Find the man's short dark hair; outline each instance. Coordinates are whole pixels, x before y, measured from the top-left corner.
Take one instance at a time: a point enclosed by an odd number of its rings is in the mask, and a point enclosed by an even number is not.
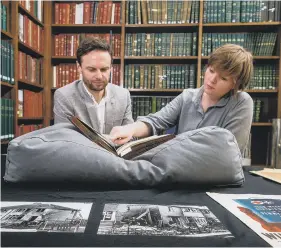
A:
[[[80,42],[80,43],[76,53],[77,58],[77,62],[81,65],[81,58],[82,56],[87,54],[92,51],[96,50],[103,51],[108,51],[111,57],[111,63],[112,61],[112,54],[111,47],[105,40],[97,38],[98,37],[88,37],[84,39]]]

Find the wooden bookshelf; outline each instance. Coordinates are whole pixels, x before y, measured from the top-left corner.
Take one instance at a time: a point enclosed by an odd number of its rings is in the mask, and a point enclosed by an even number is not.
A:
[[[120,28],[123,26],[120,24],[52,24],[51,26],[54,28],[72,28],[79,27],[84,29],[89,28],[113,28],[118,27],[116,28]]]
[[[4,82],[2,82],[1,80],[1,86],[8,87],[8,88],[12,88],[15,86],[11,84],[10,83]]]
[[[134,24],[125,24],[125,27],[128,28],[139,28],[137,29],[146,28],[171,28],[178,28],[183,27],[181,28],[188,27],[197,27],[200,25],[197,23],[186,23],[182,24],[138,24],[140,25]]]
[[[262,90],[254,89],[246,90],[251,96],[259,98],[273,99],[275,113],[268,119],[275,118],[281,118],[281,45],[281,21],[267,22],[254,22],[244,23],[240,22],[234,23],[204,23],[203,17],[204,13],[203,0],[199,0],[199,16],[198,23],[156,24],[126,24],[126,0],[120,1],[122,8],[121,14],[122,24],[55,24],[54,19],[54,5],[60,1],[44,1],[43,15],[44,19],[42,22],[16,1],[10,1],[10,19],[13,20],[10,25],[9,32],[1,31],[2,38],[11,39],[14,47],[15,86],[1,82],[1,89],[10,90],[12,97],[15,101],[15,114],[18,101],[18,97],[17,92],[19,88],[30,87],[34,87],[34,91],[43,90],[43,118],[19,118],[15,115],[15,128],[19,122],[43,122],[45,126],[49,125],[53,121],[52,112],[52,96],[56,88],[52,87],[53,66],[62,63],[76,63],[76,56],[54,56],[54,40],[53,36],[57,34],[101,33],[121,34],[121,56],[112,58],[120,64],[121,72],[120,84],[124,86],[125,65],[134,64],[196,64],[195,77],[196,77],[195,86],[200,87],[201,83],[201,69],[206,63],[209,56],[202,56],[203,35],[208,32],[221,33],[230,33],[241,32],[245,33],[264,32],[273,32],[278,34],[273,56],[254,56],[255,64],[274,64],[279,66],[279,81],[275,90]],[[125,48],[126,34],[129,33],[188,33],[197,32],[197,37],[196,46],[197,50],[195,56],[125,56]],[[40,52],[19,41],[18,36],[19,32],[18,13],[24,14],[35,23],[44,28],[44,51]],[[18,52],[19,50],[36,58],[43,58],[43,80],[42,85],[36,84],[32,84],[24,80],[19,80],[18,75],[19,71],[18,64]],[[256,132],[255,136],[261,136],[260,140],[256,141],[264,144],[262,149],[255,150],[253,153],[265,153],[267,149],[265,132],[271,131],[271,122],[258,122],[253,124],[252,128]],[[183,89],[129,89],[132,95],[145,95],[174,96],[181,93]],[[265,164],[265,161],[252,161],[257,164]]]
[[[20,122],[24,121],[28,121],[32,120],[39,121],[43,121],[44,119],[44,117],[18,117],[18,121],[22,121]]]
[[[36,117],[29,118],[21,117],[19,118],[17,114],[18,102],[18,89],[27,89],[34,92],[40,92],[44,90],[44,86],[37,83],[32,83],[26,80],[19,79],[19,67],[18,63],[19,57],[19,51],[38,59],[39,58],[45,58],[45,52],[43,53],[37,51],[33,48],[24,43],[19,40],[19,21],[18,19],[19,13],[26,16],[30,20],[37,25],[46,29],[43,22],[38,19],[26,9],[20,5],[18,1],[9,1],[9,11],[10,19],[9,17],[10,27],[9,32],[1,31],[2,37],[9,38],[12,42],[14,53],[14,76],[15,84],[13,85],[5,82],[1,82],[1,88],[3,92],[6,88],[10,88],[10,92],[8,92],[12,100],[14,100],[14,130],[15,134],[18,126],[24,124],[31,125],[41,123],[43,123],[45,117]],[[43,103],[43,115],[45,116],[44,111],[46,111],[46,105],[44,100]],[[1,144],[3,145],[7,145],[9,141],[2,141]],[[45,98],[44,93],[42,98]],[[45,69],[43,67],[43,72]]]
[[[271,127],[272,125],[272,123],[263,122],[265,123],[254,122],[256,123],[252,123],[252,126],[268,127]]]
[[[198,58],[197,56],[125,56],[124,59],[129,60],[194,60]]]
[[[1,140],[1,145],[7,145],[9,142],[9,140]]]
[[[245,92],[250,93],[278,93],[278,90],[277,89],[273,90],[267,89],[248,89],[246,90],[245,91]]]
[[[173,92],[178,93],[180,93],[184,90],[182,89],[129,89],[130,92],[155,92],[153,93],[162,92],[171,93],[169,92],[175,93]]]
[[[143,64],[147,65],[152,64],[195,64],[197,68],[195,72],[196,80],[195,85],[200,88],[201,82],[201,70],[210,56],[202,56],[203,34],[209,32],[219,32],[224,33],[241,32],[245,33],[262,32],[277,32],[281,37],[281,21],[275,22],[223,23],[204,23],[203,18],[204,12],[203,1],[200,1],[199,10],[199,19],[198,23],[164,24],[130,24],[126,23],[126,1],[121,1],[122,5],[122,16],[123,24],[112,25],[96,24],[54,24],[54,19],[52,20],[50,37],[55,34],[72,32],[77,33],[92,33],[111,30],[121,34],[121,55],[120,59],[121,71],[120,85],[124,85],[125,65]],[[125,49],[126,33],[145,33],[150,33],[197,32],[197,41],[196,45],[197,49],[196,55],[192,56],[125,56]],[[277,88],[273,90],[265,89],[250,89],[245,91],[254,97],[272,98],[277,100],[276,113],[274,117],[281,117],[281,96],[280,92],[281,84],[280,44],[280,36],[273,56],[254,56],[255,63],[280,64],[279,75],[279,79]],[[137,89],[131,88],[129,90],[132,96],[137,95],[146,96],[165,96],[175,96],[181,93],[184,89]],[[52,66],[62,62],[75,63],[76,58],[65,56],[52,56],[51,60],[53,64],[50,64],[50,74],[48,77],[48,82],[52,82],[51,73]],[[251,126],[258,132],[266,132],[271,129],[271,122],[256,122]],[[54,16],[54,4],[50,4],[51,8],[51,16]],[[57,89],[50,87],[50,96]],[[252,161],[258,164],[265,164],[265,161]],[[261,138],[266,147],[265,135]],[[256,151],[263,153],[267,150],[264,147],[264,151]]]
[[[20,86],[24,86],[20,88],[25,88],[26,85],[28,87],[26,88],[34,87],[38,89],[43,89],[44,87],[44,86],[38,83],[33,83],[22,79],[18,79],[19,88]]]
[[[4,47],[4,40],[10,42],[11,46],[11,48],[14,48],[13,22],[11,20],[11,16],[13,16],[13,7],[11,1],[2,1],[1,4],[6,5],[4,6],[8,9],[6,13],[7,17],[6,21],[7,29],[6,31],[2,29],[1,30],[1,43]],[[14,101],[13,107],[15,110],[16,104],[14,100],[16,100],[15,95],[17,87],[16,82],[14,82],[14,84],[7,82],[3,79],[3,81],[1,81],[1,106],[3,103],[3,108],[5,108],[5,106],[2,101],[2,97],[4,99],[9,99]],[[6,139],[1,140],[1,152],[5,153],[5,151],[10,140]],[[11,133],[14,133],[15,127],[15,123],[16,122],[12,123],[12,128],[10,125],[9,127],[4,124],[6,122],[2,122],[2,117],[1,120],[1,126],[5,129],[10,129]],[[9,60],[5,61],[7,58],[2,58],[2,49],[1,52],[1,59],[2,63],[0,64],[5,63],[7,66],[8,61]],[[3,68],[1,68],[1,72],[3,76],[4,73]],[[3,12],[2,11],[1,16],[3,18]],[[1,129],[1,133],[2,131],[4,129]]]
[[[52,56],[51,58],[54,60],[68,60],[72,61],[77,59],[76,56]],[[113,60],[119,60],[122,58],[120,57],[113,56]]]
[[[27,53],[33,56],[34,57],[41,58],[39,57],[44,57],[44,55],[38,51],[24,43],[20,41],[18,42],[19,44],[19,49],[25,53]]]
[[[236,26],[240,27],[245,26],[253,27],[251,26],[277,26],[281,25],[281,22],[254,22],[244,23],[238,22],[236,23],[204,23],[203,26],[206,27],[220,27],[222,26],[227,27],[232,26],[232,27]]]
[[[279,60],[280,58],[280,56],[254,56],[252,57],[256,60]],[[209,56],[202,56],[201,59],[205,60],[209,59]]]
[[[1,30],[1,35],[3,35],[5,37],[10,38],[8,39],[13,39],[12,35],[10,33],[3,30]]]
[[[20,13],[28,16],[28,18],[32,20],[35,23],[41,26],[42,27],[44,27],[44,24],[28,10],[23,6],[20,4],[18,4],[19,12]]]

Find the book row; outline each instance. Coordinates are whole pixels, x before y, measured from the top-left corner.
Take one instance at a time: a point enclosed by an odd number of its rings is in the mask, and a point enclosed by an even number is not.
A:
[[[277,65],[255,65],[254,67],[254,71],[252,79],[248,87],[248,89],[272,89],[272,90],[276,89],[278,84],[279,78],[279,71]]]
[[[27,90],[19,89],[18,92],[18,108],[17,113],[18,117],[32,118],[33,117],[42,118],[43,114],[43,96],[42,92],[34,92]]]
[[[121,24],[121,3],[119,2],[106,1],[102,2],[98,1],[88,1],[90,2],[76,3],[74,2],[70,3],[55,3],[55,24]]]
[[[77,69],[77,65],[75,64],[59,64],[55,66],[53,66],[53,83],[52,87],[57,88],[63,87],[64,86],[76,80],[80,79],[80,74],[78,70]],[[110,80],[111,83],[118,85],[120,85],[120,66],[119,64],[115,64],[113,65],[112,66],[112,74]]]
[[[1,98],[1,140],[10,140],[14,138],[14,127],[13,129],[14,121],[14,100],[5,98]]]
[[[166,96],[131,96],[132,108],[133,119],[136,120],[138,116],[145,116],[151,113],[154,113],[160,110],[164,107],[176,97]],[[253,109],[253,122],[260,122],[269,121],[266,109],[266,104],[262,98],[261,99],[257,98],[254,98],[253,101],[254,102]]]
[[[277,87],[279,79],[279,70],[277,66],[278,65],[266,64],[255,64],[253,74],[250,82],[247,88],[247,89],[262,90],[273,90],[277,89]],[[201,75],[200,77],[201,85],[203,85],[204,79],[204,74],[207,66],[203,66],[201,70]]]
[[[196,65],[194,64],[175,65],[157,64],[130,64],[125,66],[124,82],[123,87],[130,89],[179,89],[196,88]],[[255,65],[252,79],[247,89],[253,89],[266,90],[268,89],[273,90],[277,88],[277,83],[279,79],[278,74],[278,69],[276,65]],[[59,64],[53,67],[53,83],[52,87],[59,88],[64,86],[80,78],[80,75],[77,69],[77,64]],[[112,83],[120,86],[120,79],[121,73],[120,64],[113,64],[112,73],[110,81]],[[203,66],[201,73],[201,85],[203,85],[205,68]]]
[[[204,1],[203,9],[203,23],[235,23],[240,22],[244,23],[249,22],[267,22],[280,21],[281,5],[280,1],[246,1],[229,0],[225,1]]]
[[[126,19],[126,24],[171,24],[194,23],[199,23],[199,1],[186,0],[182,1],[174,1],[170,0],[156,1],[146,0],[148,1],[140,0],[130,0],[126,2],[126,9],[125,13]]]
[[[56,56],[76,56],[76,52],[80,42],[85,38],[88,37],[95,37],[106,40],[108,42],[107,43],[111,44],[113,56],[120,57],[121,55],[121,35],[119,34],[112,34],[112,32],[104,34],[99,33],[87,34],[59,34],[54,36],[54,53],[52,53]]]
[[[151,113],[154,113],[160,110],[176,97],[160,96],[131,96],[132,108],[133,119],[136,120],[138,116],[145,116]]]
[[[263,107],[264,109],[264,102],[260,99],[253,99],[254,103],[253,108],[253,122],[260,122],[261,120],[262,114],[264,110]]]
[[[13,84],[15,83],[14,76],[14,49],[12,45],[11,41],[7,40],[1,40],[1,65],[0,80],[8,83]]]
[[[43,83],[43,63],[42,59],[37,59],[20,51],[18,53],[18,79],[27,81],[31,83],[34,83],[42,85]]]
[[[134,65],[130,64],[125,66],[125,78],[123,87],[130,89],[177,89],[192,88],[196,88],[196,64],[174,65]]]
[[[127,33],[125,41],[125,56],[197,56],[197,33],[195,32],[193,33]]]
[[[42,21],[43,19],[43,1],[41,0],[19,0],[19,4],[29,11],[32,15],[36,17],[39,21]]]
[[[4,31],[8,31],[7,24],[7,6],[5,6],[1,1],[0,5],[1,11],[1,29]]]
[[[221,46],[225,44],[236,44],[241,46],[245,48],[251,52],[255,56],[272,56],[274,51],[275,46],[277,37],[277,33],[262,33],[257,33],[203,33],[202,52],[202,56],[209,56],[212,52],[212,51]]]
[[[32,48],[38,52],[43,53],[44,41],[44,32],[43,28],[36,24],[25,15],[23,15],[19,13],[18,15],[19,27],[19,40],[28,46]]]

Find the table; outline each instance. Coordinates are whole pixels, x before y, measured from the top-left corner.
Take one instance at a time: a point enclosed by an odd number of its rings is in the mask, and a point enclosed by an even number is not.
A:
[[[245,172],[246,183],[241,187],[219,188],[205,186],[184,186],[176,185],[159,188],[148,189],[142,188],[129,189],[125,186],[98,185],[68,184],[55,185],[53,184],[12,184],[2,183],[2,201],[14,201],[81,202],[90,202],[94,203],[92,207],[86,229],[84,233],[58,233],[42,232],[30,233],[2,232],[1,235],[2,246],[19,246],[23,247],[42,246],[66,246],[71,247],[100,246],[169,246],[235,246],[260,247],[269,245],[238,219],[224,208],[206,195],[207,191],[222,193],[237,194],[253,193],[254,194],[267,194],[276,195],[281,193],[281,185],[254,175],[249,174],[249,170],[254,169],[251,167],[246,167]],[[147,236],[131,235],[96,235],[105,203],[149,204],[170,205],[198,205],[207,206],[236,238],[190,237]]]

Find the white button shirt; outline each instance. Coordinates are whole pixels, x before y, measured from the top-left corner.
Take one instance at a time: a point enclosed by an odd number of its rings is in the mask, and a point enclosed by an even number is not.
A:
[[[105,102],[108,97],[107,90],[107,86],[105,89],[105,96],[101,99],[100,103],[97,103],[94,97],[89,91],[84,82],[83,81],[83,85],[87,93],[91,98],[93,100],[94,106],[96,110],[99,125],[99,129],[98,131],[102,134],[104,133],[105,127]]]

